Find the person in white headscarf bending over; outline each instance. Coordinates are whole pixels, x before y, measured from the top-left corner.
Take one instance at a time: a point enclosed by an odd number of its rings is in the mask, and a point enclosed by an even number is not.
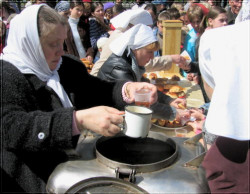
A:
[[[110,44],[110,48],[113,53],[106,61],[101,68],[98,73],[98,77],[102,79],[110,81],[121,80],[126,80],[134,82],[142,82],[147,80],[142,76],[145,72],[145,66],[149,60],[153,59],[155,50],[159,49],[159,43],[153,34],[153,31],[150,27],[143,24],[137,24],[125,32]],[[154,117],[168,120],[172,120],[176,118],[180,113],[180,109],[176,115],[176,113],[179,103],[186,105],[186,100],[177,98],[178,99],[173,99],[159,91],[158,92],[158,103],[157,103],[151,107],[154,111]]]
[[[113,18],[110,21],[112,25],[115,29],[111,34],[108,40],[105,44],[99,60],[96,61],[94,66],[90,74],[96,76],[97,76],[98,72],[103,64],[108,58],[112,53],[112,52],[109,47],[110,43],[117,38],[123,33],[128,30],[132,27],[137,24],[142,24],[150,26],[154,25],[153,24],[153,22],[151,14],[147,11],[142,9],[137,9],[133,10],[129,10],[125,11]],[[145,66],[147,72],[166,70],[170,69],[172,65],[172,63],[175,63],[180,65],[180,67],[184,67],[186,65],[186,61],[185,58],[177,54],[178,55],[164,55],[159,57],[155,57],[151,60],[149,60],[147,64]]]
[[[250,138],[249,119],[250,92],[249,90],[250,76],[249,65],[250,60],[249,56],[250,50],[249,40],[250,28],[250,22],[249,20],[225,27],[207,31],[201,36],[199,51],[199,64],[202,77],[203,77],[205,89],[211,101],[205,124],[206,133],[208,132],[218,136],[207,153],[202,164],[205,170],[211,193],[249,193],[250,190],[249,185],[249,142]],[[227,76],[222,76],[226,68]]]
[[[0,63],[1,71],[0,77],[1,83],[1,174],[2,185],[1,190],[4,193],[46,193],[46,183],[51,173],[57,165],[70,159],[66,150],[74,149],[80,134],[87,130],[106,136],[115,136],[120,130],[119,124],[123,122],[123,110],[127,100],[134,101],[134,91],[146,87],[152,91],[151,104],[157,100],[156,86],[146,83],[106,82],[88,74],[86,68],[78,58],[73,56],[63,56],[63,43],[67,35],[67,21],[53,9],[44,4],[41,5],[33,5],[26,8],[12,20],[8,41],[8,45],[4,48]]]

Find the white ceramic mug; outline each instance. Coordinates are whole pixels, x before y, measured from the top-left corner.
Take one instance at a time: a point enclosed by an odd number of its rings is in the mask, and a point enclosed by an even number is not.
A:
[[[151,127],[151,120],[153,111],[149,108],[135,105],[130,105],[125,107],[125,115],[123,127],[123,133],[128,136],[135,138],[143,138],[147,137],[148,134]]]

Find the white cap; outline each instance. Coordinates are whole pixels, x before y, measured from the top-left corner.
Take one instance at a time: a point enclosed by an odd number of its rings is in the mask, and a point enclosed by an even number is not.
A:
[[[111,42],[110,47],[111,51],[115,54],[119,56],[122,56],[124,52],[127,47],[131,48],[133,50],[141,48],[150,44],[157,41],[156,37],[154,36],[152,28],[143,24],[137,24],[130,29],[125,32],[120,36],[113,41]]]
[[[134,25],[138,24],[153,25],[153,22],[152,17],[148,11],[141,9],[138,9],[134,10],[128,10],[123,12],[111,19],[111,24],[116,28],[127,28],[127,27],[130,23]]]

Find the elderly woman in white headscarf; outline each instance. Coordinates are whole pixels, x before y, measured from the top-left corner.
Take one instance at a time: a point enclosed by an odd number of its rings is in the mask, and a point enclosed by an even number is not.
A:
[[[120,130],[119,124],[123,122],[122,112],[115,108],[123,109],[126,104],[125,100],[129,98],[133,101],[134,91],[145,87],[152,90],[151,103],[155,102],[157,98],[155,85],[145,83],[127,83],[125,88],[125,82],[106,82],[88,74],[86,69],[80,60],[71,56],[63,56],[63,43],[67,35],[67,21],[53,9],[46,5],[33,5],[26,8],[12,20],[7,46],[5,47],[1,56],[1,72],[0,76],[1,84],[1,174],[1,191],[11,193],[46,193],[46,183],[54,168],[61,163],[67,161],[69,157],[66,150],[74,149],[80,134],[86,129],[105,136],[115,136]]]
[[[113,53],[106,61],[101,68],[98,73],[98,77],[102,79],[110,81],[119,80],[126,80],[134,82],[140,82],[146,81],[143,75],[145,72],[145,66],[148,62],[154,58],[154,51],[159,50],[159,44],[153,33],[152,29],[150,27],[143,24],[137,24],[130,29],[125,32],[119,37],[110,44],[110,48]],[[186,105],[186,100],[177,98],[178,99],[173,99],[159,91],[158,94],[158,101],[160,101],[151,107],[154,111],[154,117],[162,118],[163,119],[172,120],[176,118],[176,110],[174,107],[178,108],[179,103]],[[172,105],[173,107],[169,106]]]
[[[128,30],[135,25],[140,24],[151,26],[153,25],[153,22],[152,17],[148,11],[141,9],[137,9],[133,10],[129,10],[125,11],[113,18],[112,18],[110,22],[115,29],[110,36],[108,40],[105,44],[99,60],[95,62],[95,64],[91,72],[91,75],[97,76],[99,70],[103,64],[108,58],[112,53],[112,52],[109,47],[110,43],[117,38],[123,33]],[[178,64],[181,66],[186,65],[186,61],[185,58],[179,55],[165,55],[160,57],[156,57],[149,61],[148,62],[145,67],[147,72],[154,71],[167,70],[171,68],[173,62],[174,63]]]
[[[249,14],[249,5],[247,11],[248,14],[241,20],[242,22],[232,25],[207,31],[201,36],[199,51],[199,64],[202,77],[203,77],[205,89],[211,101],[205,124],[206,133],[208,132],[218,136],[206,155],[202,165],[206,169],[206,174],[210,189],[212,193],[249,193],[249,183],[250,179],[249,172],[249,142],[250,138],[249,119],[250,96],[249,85],[250,81],[249,68],[250,61],[249,56],[250,51],[249,40],[250,29]],[[222,76],[226,69],[227,75]],[[248,21],[244,21],[247,17]]]

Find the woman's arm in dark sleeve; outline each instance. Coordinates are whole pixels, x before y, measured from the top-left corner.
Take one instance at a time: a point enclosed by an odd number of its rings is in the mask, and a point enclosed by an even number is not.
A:
[[[16,69],[11,66],[13,65],[9,64],[3,64],[3,69],[1,69],[0,79],[2,80],[1,85],[1,106],[2,138],[4,147],[9,150],[17,151],[23,150],[32,152],[53,150],[58,149],[68,149],[73,147],[72,141],[72,130],[73,108],[59,108],[55,110],[51,110],[43,107],[51,107],[50,102],[52,96],[50,93],[44,94],[49,91],[42,87],[35,93],[33,88],[25,78],[26,77]],[[39,96],[40,100],[36,98]],[[59,98],[58,101],[60,103]]]
[[[84,65],[80,60],[73,56],[63,56],[63,63],[59,69],[60,81],[68,95],[69,95],[75,106],[77,110],[81,109],[104,105],[106,106],[110,106],[118,108],[122,108],[126,105],[122,98],[122,94],[121,90],[123,85],[126,81],[109,82],[90,75]]]

